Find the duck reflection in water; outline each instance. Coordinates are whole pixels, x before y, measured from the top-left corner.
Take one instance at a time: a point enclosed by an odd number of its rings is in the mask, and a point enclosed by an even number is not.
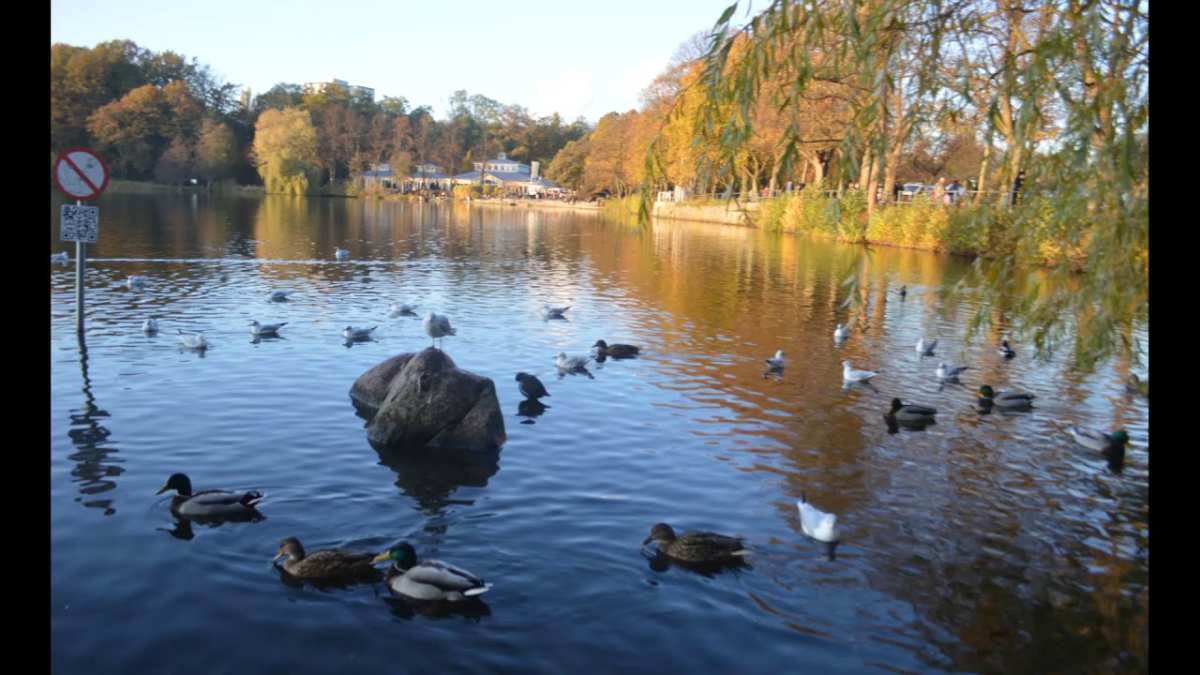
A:
[[[648,547],[643,547],[641,554],[647,561],[649,569],[655,572],[662,573],[667,571],[672,567],[678,567],[692,573],[711,578],[723,573],[730,572],[736,573],[753,569],[746,558],[739,558],[728,561],[715,562],[711,561],[689,561],[674,559],[654,548]]]
[[[388,596],[381,598],[395,617],[405,620],[411,620],[419,616],[428,619],[466,618],[478,621],[483,618],[491,616],[491,609],[479,596],[468,598],[460,602],[437,601],[419,601],[393,596]],[[386,588],[379,593],[387,593]]]
[[[898,433],[901,427],[914,431],[923,431],[929,427],[936,425],[936,421],[932,418],[928,418],[923,420],[917,419],[902,419],[890,414],[883,414],[889,435]]]
[[[524,424],[534,424],[534,418],[541,416],[550,407],[535,399],[526,399],[519,402],[517,416],[527,418],[520,423]]]
[[[420,448],[395,450],[375,447],[381,463],[396,473],[395,485],[406,495],[416,500],[423,512],[432,515],[440,514],[451,504],[473,505],[473,500],[454,500],[450,497],[461,487],[486,488],[489,479],[499,471],[499,451],[475,452]]]

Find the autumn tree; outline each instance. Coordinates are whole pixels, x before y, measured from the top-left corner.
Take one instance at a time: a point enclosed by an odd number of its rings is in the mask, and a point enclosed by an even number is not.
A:
[[[317,151],[317,135],[309,113],[301,108],[287,108],[281,111],[270,109],[260,115],[255,129],[254,152],[255,160],[267,191],[271,193],[304,194],[317,185],[319,163]]]

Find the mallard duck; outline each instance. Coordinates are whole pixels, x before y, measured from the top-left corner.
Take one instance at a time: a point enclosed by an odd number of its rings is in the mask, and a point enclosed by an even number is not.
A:
[[[782,370],[785,366],[784,350],[777,350],[774,357],[764,359],[770,370]]]
[[[843,378],[845,382],[853,383],[856,382],[866,382],[878,374],[873,371],[857,370],[853,368],[850,360],[843,360]]]
[[[184,348],[196,351],[203,351],[208,348],[208,344],[202,333],[187,333],[177,329],[179,334],[180,343]]]
[[[548,305],[543,305],[542,315],[544,319],[561,319],[565,318],[564,313],[570,309],[570,306],[562,307],[552,307]]]
[[[448,336],[456,335],[456,330],[451,326],[449,318],[444,315],[440,315],[430,312],[423,320],[423,328],[433,341]]]
[[[828,542],[837,542],[840,536],[836,528],[837,515],[820,511],[807,502],[803,491],[800,499],[797,503],[804,534],[819,541]]]
[[[949,382],[957,382],[960,374],[969,368],[969,366],[956,366],[950,365],[944,362],[940,362],[936,371],[936,375],[939,380]]]
[[[593,348],[596,352],[598,357],[602,358],[609,357],[617,359],[636,357],[639,353],[639,347],[626,344],[615,344],[609,345],[602,339],[593,344]]]
[[[1104,450],[1114,445],[1119,445],[1122,449],[1122,455],[1124,446],[1129,440],[1127,432],[1123,429],[1110,434],[1096,430],[1083,428],[1076,426],[1069,426],[1066,432],[1080,445],[1095,450]]]
[[[836,327],[834,333],[834,340],[839,342],[844,340],[848,338],[848,329],[844,325],[839,323]]]
[[[522,395],[529,399],[535,400],[544,397],[550,396],[541,381],[535,376],[522,372],[518,372],[515,379],[519,384],[519,389]]]
[[[154,335],[158,333],[159,327],[156,318],[147,318],[143,324],[142,329],[146,335]]]
[[[926,341],[924,338],[920,338],[915,345],[915,351],[923,356],[933,356],[938,340]]]
[[[233,492],[222,490],[210,490],[193,493],[190,479],[185,474],[177,473],[170,476],[168,480],[155,494],[161,494],[173,488],[178,494],[172,498],[171,511],[178,515],[186,517],[212,518],[250,516],[256,514],[256,506],[265,497],[260,491]]]
[[[335,247],[335,258],[339,261],[345,261],[349,259],[350,255],[349,251],[345,249],[339,247]]]
[[[299,540],[294,537],[288,537],[281,542],[272,562],[285,557],[282,567],[289,575],[298,579],[317,580],[376,581],[382,578],[382,574],[373,565],[374,553],[359,553],[336,549],[317,550],[307,554]]]
[[[252,336],[267,336],[278,335],[278,330],[288,323],[284,322],[277,324],[260,324],[256,319],[250,323],[250,331]]]
[[[979,404],[986,406],[994,405],[1000,408],[1017,409],[1031,407],[1032,402],[1037,397],[1033,394],[1017,391],[1007,391],[995,392],[989,385],[982,385],[979,390]]]
[[[1016,354],[1015,350],[1011,348],[1007,339],[1005,339],[997,350],[998,354],[1007,359],[1014,358]]]
[[[413,546],[404,541],[373,558],[373,563],[393,561],[387,575],[387,585],[394,594],[418,600],[441,600],[456,602],[487,592],[493,586],[470,572],[438,560],[426,560],[419,563]]]
[[[1126,388],[1129,393],[1139,394],[1148,398],[1148,380],[1142,380],[1135,374],[1131,374],[1126,384]]]
[[[893,398],[889,414],[901,421],[912,422],[928,421],[936,415],[936,409],[931,407],[913,404],[903,404],[899,398]]]
[[[671,527],[663,522],[653,526],[648,537],[643,541],[643,545],[655,541],[657,550],[670,558],[687,562],[701,563],[736,562],[749,554],[749,550],[743,549],[742,539],[709,532],[686,532],[678,536]]]
[[[362,341],[370,339],[372,333],[378,326],[374,326],[370,328],[356,328],[352,326],[347,326],[343,331],[342,335],[346,340],[357,341]]]

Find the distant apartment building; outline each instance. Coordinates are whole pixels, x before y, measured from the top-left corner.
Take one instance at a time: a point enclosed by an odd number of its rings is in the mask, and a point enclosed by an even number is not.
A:
[[[352,98],[362,98],[374,102],[375,91],[373,88],[349,84],[347,81],[335,78],[328,81],[304,83],[303,88],[306,93],[312,94],[322,92],[332,86],[336,86],[348,92]]]

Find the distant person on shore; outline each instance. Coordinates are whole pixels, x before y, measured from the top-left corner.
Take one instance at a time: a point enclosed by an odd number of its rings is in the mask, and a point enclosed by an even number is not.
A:
[[[944,177],[939,177],[932,194],[932,200],[934,204],[941,203],[948,204],[945,181]]]
[[[955,178],[948,187],[947,199],[948,198],[947,204],[957,203],[963,191],[963,189],[959,181]]]
[[[1015,178],[1012,189],[1011,205],[1016,206],[1020,200],[1020,194],[1025,178],[1025,170],[1020,170]]]

